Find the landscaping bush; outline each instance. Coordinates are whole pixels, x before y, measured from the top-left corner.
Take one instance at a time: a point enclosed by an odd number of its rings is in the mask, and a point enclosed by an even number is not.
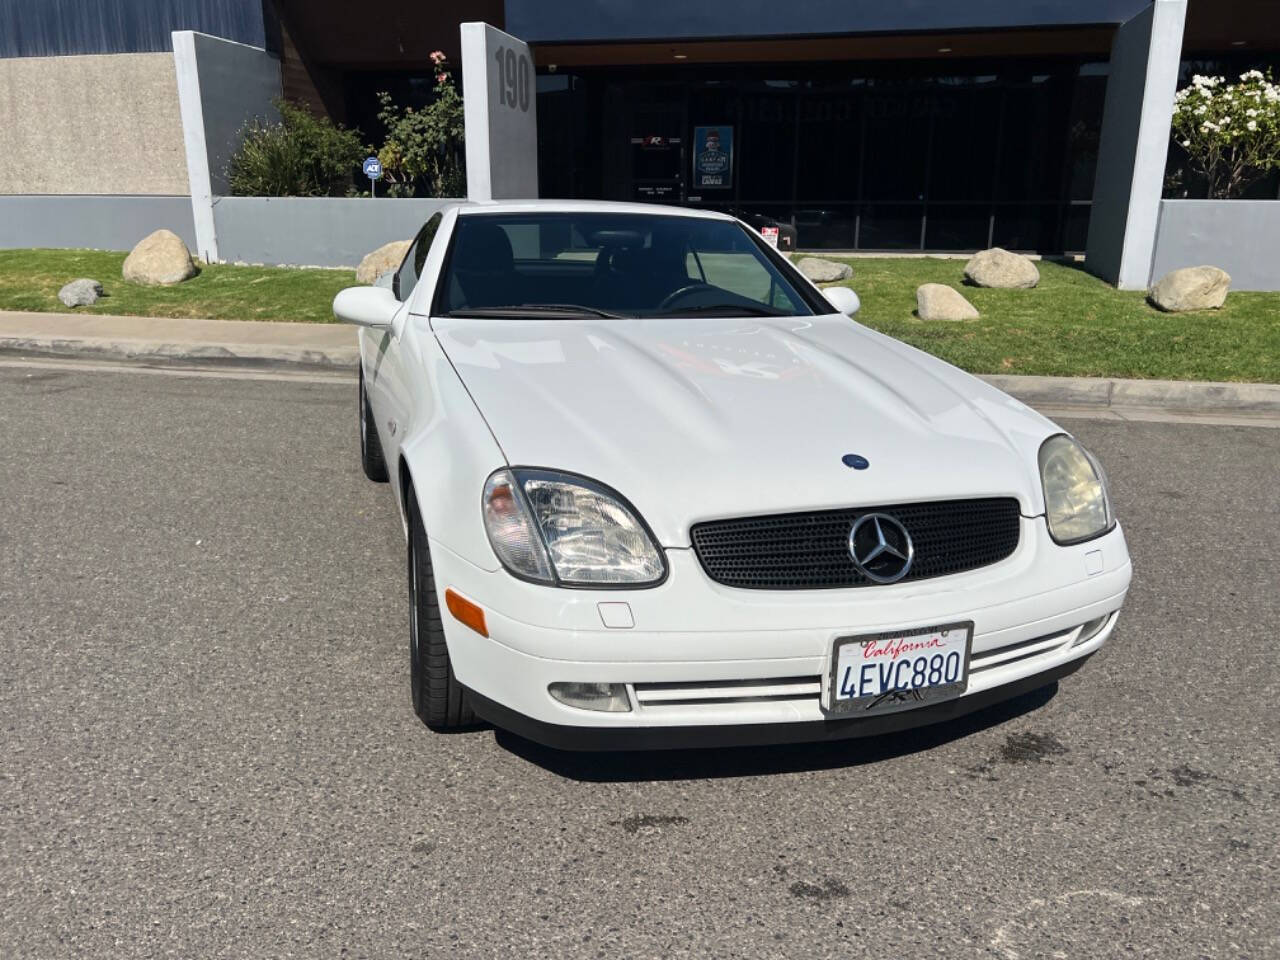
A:
[[[437,50],[431,54],[436,80],[432,102],[418,110],[396,106],[387,92],[378,93],[380,106],[379,119],[387,131],[387,137],[378,155],[383,167],[388,196],[407,196],[457,197],[466,195],[465,171],[463,101],[456,88],[444,54]]]
[[[1172,123],[1172,137],[1185,150],[1192,169],[1206,180],[1209,199],[1239,198],[1249,186],[1280,165],[1280,86],[1257,69],[1241,74],[1238,82],[1227,84],[1222,77],[1194,75],[1191,85],[1176,93]]]
[[[280,100],[275,103],[282,119],[277,123],[255,119],[242,130],[240,146],[229,162],[227,173],[232,194],[239,196],[341,196],[347,193],[369,149],[362,141],[359,132],[336,125],[326,117],[319,117],[303,106]]]

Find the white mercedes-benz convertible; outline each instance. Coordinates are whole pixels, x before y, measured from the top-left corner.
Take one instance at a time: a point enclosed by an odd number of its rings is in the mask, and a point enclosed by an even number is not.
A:
[[[360,439],[365,474],[392,484],[408,541],[410,675],[414,709],[434,729],[484,720],[544,743],[567,748],[660,747],[837,739],[941,722],[1050,683],[1078,668],[1112,634],[1132,573],[1099,462],[1063,429],[982,381],[851,320],[859,299],[847,288],[818,289],[748,227],[727,215],[645,205],[552,200],[457,205],[433,216],[413,242],[390,287],[344,289],[333,302],[337,317],[360,326]]]

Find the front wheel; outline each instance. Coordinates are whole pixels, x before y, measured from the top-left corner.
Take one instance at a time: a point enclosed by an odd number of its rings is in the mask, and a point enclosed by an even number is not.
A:
[[[440,608],[434,580],[427,536],[417,506],[415,492],[410,488],[406,493],[409,517],[408,575],[410,598],[410,664],[412,699],[415,712],[426,725],[437,730],[449,730],[475,725],[477,720],[466,699],[465,691],[454,676],[442,625]]]
[[[361,461],[363,470],[367,478],[376,482],[387,482],[389,478],[372,411],[367,395],[362,365],[359,377],[359,426]]]

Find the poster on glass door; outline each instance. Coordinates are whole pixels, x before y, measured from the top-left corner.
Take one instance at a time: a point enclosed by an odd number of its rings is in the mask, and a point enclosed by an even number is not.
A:
[[[693,160],[694,187],[702,189],[722,189],[732,187],[732,177],[733,125],[699,126],[694,127]]]

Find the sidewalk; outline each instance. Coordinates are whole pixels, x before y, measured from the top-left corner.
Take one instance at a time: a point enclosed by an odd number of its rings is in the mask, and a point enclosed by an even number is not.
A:
[[[103,315],[0,311],[0,354],[69,358],[193,364],[230,364],[240,366],[284,366],[317,369],[354,368],[359,356],[354,328],[344,324],[286,323],[133,317]]]
[[[354,370],[358,357],[355,330],[343,324],[279,323],[0,311],[0,355],[90,359],[187,366],[271,367],[318,371]],[[992,375],[982,378],[1033,407],[1058,411],[1162,411],[1280,418],[1280,385],[1272,384]]]

